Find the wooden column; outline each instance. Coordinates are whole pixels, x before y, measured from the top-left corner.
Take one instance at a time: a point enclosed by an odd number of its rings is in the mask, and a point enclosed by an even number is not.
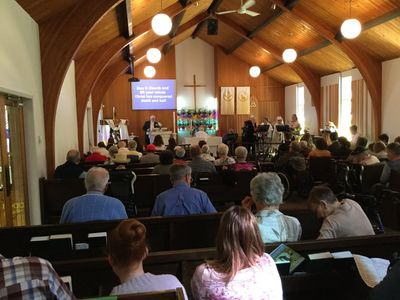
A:
[[[111,9],[117,5],[122,0],[87,0],[83,1],[79,1],[72,9],[55,16],[44,23],[40,24],[40,37],[41,51],[42,73],[43,97],[43,102],[45,117],[46,157],[47,161],[47,171],[49,177],[54,173],[55,156],[55,118],[59,95],[67,70],[74,56],[77,52],[80,46],[89,33],[100,19]]]

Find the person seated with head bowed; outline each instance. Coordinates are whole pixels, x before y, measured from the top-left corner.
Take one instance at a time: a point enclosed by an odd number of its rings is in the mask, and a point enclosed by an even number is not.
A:
[[[64,299],[62,300],[76,299],[70,290],[60,278],[49,261],[38,257],[28,256],[30,257],[22,257],[6,258],[0,254],[0,299]]]
[[[251,171],[256,170],[256,165],[255,167],[254,163],[248,162],[246,161],[248,153],[247,149],[246,148],[242,146],[238,146],[235,150],[235,154],[236,162],[235,164],[230,165],[230,169],[234,170],[235,171]]]
[[[347,161],[354,164],[369,165],[377,163],[379,163],[379,160],[374,156],[370,154],[367,148],[368,140],[366,137],[359,137],[357,141],[356,148],[352,151],[347,159]]]
[[[387,147],[387,153],[388,161],[386,161],[380,177],[380,182],[383,184],[387,183],[390,179],[392,172],[400,172],[400,143],[394,142],[395,143],[390,143]]]
[[[172,153],[177,145],[176,140],[171,136],[168,141],[168,147],[167,145],[166,149],[172,151]]]
[[[112,145],[109,149],[108,152],[109,150],[109,155],[110,159],[114,159],[118,153],[118,147],[116,145]]]
[[[184,148],[180,146],[176,146],[174,149],[175,159],[174,157],[173,164],[179,164],[186,165],[187,163],[185,159],[186,152]]]
[[[389,143],[389,136],[385,133],[383,133],[378,136],[378,141],[383,142],[386,147]]]
[[[302,152],[303,151],[301,143],[296,141],[292,141],[289,147],[289,152],[279,157],[279,158],[274,165],[275,169],[281,171],[286,173],[284,174],[291,174],[294,172],[298,172],[306,170],[306,162],[304,156]]]
[[[153,144],[155,147],[157,152],[158,151],[164,151],[166,148],[166,146],[165,146],[161,135],[156,135],[154,138]]]
[[[129,219],[123,221],[107,235],[107,244],[108,260],[114,272],[120,280],[121,284],[112,288],[111,295],[120,295],[147,292],[160,291],[182,288],[187,300],[186,292],[183,286],[175,276],[167,274],[160,275],[156,275],[149,273],[145,273],[143,269],[143,262],[146,258],[149,252],[146,240],[146,229],[144,225],[135,219]]]
[[[104,195],[105,191],[106,191],[109,179],[109,173],[106,169],[99,167],[92,167],[88,172],[85,181],[85,185],[87,193],[81,196],[76,197],[69,200],[65,203],[61,213],[60,223],[70,223],[85,222],[101,220],[115,220],[126,219],[127,217],[126,211],[124,206],[120,200],[115,198]]]
[[[212,173],[216,172],[216,170],[215,166],[212,162],[202,159],[200,149],[198,145],[195,145],[190,148],[190,152],[192,160],[188,163],[188,166],[190,166],[194,174],[199,173]]]
[[[57,179],[64,179],[83,178],[86,176],[86,172],[79,166],[80,160],[80,153],[78,150],[72,149],[70,150],[69,150],[66,156],[66,162],[63,164],[58,166],[55,170],[54,177]]]
[[[369,220],[360,205],[355,201],[348,199],[343,199],[340,202],[330,188],[325,186],[316,186],[311,191],[307,203],[310,210],[319,218],[323,219],[323,223],[320,229],[320,234],[318,239],[327,239],[347,237],[371,235],[375,234],[371,224]]]
[[[310,152],[308,157],[310,158],[313,157],[331,157],[331,153],[328,149],[327,151],[327,145],[326,141],[322,138],[316,138],[315,142],[316,148]]]
[[[281,280],[274,261],[264,250],[264,246],[256,220],[254,216],[248,209],[242,207],[234,206],[225,211],[221,219],[216,240],[216,255],[214,260],[198,266],[191,281],[191,288],[194,299],[199,300],[212,299],[235,299],[248,300],[252,299],[263,300],[281,300],[283,295]]]
[[[207,144],[203,144],[201,148],[201,157],[202,159],[210,162],[214,162],[215,160],[215,159],[210,153],[210,149],[208,145]]]
[[[159,156],[160,162],[160,164],[157,164],[154,168],[152,172],[152,174],[169,175],[169,170],[173,163],[173,160],[174,156],[172,152],[168,150],[164,150],[166,151],[162,151]]]
[[[157,196],[153,207],[152,216],[172,216],[196,214],[215,213],[216,211],[207,194],[200,190],[190,187],[192,172],[190,166],[174,164],[170,168],[170,177],[173,187],[163,192]]]
[[[386,160],[388,159],[387,150],[386,152],[386,147],[385,143],[381,141],[377,141],[377,142],[373,144],[372,148],[372,152],[371,154],[375,155],[380,161],[382,160]]]
[[[217,166],[224,166],[231,165],[235,163],[235,160],[231,157],[228,156],[229,148],[226,144],[220,143],[217,148],[218,159],[216,159],[214,163],[216,167]]]
[[[106,144],[102,141],[97,144],[98,150],[98,152],[102,155],[106,156],[108,159],[109,155],[109,154]]]
[[[155,145],[151,144],[148,144],[146,148],[146,154],[143,155],[140,160],[140,163],[153,164],[157,164],[160,162],[159,155],[154,153],[156,150],[156,149]]]
[[[285,215],[279,211],[279,207],[282,202],[284,188],[278,175],[272,171],[267,173],[261,173],[252,179],[250,183],[250,192],[251,196],[248,196],[242,200],[242,206],[250,209],[254,204],[256,209],[256,218],[264,243],[287,242],[297,241],[301,238],[302,230],[301,225],[297,218]]]
[[[126,142],[121,140],[120,142],[119,140],[117,147],[118,145],[118,153],[121,154],[125,154],[129,151],[127,147],[126,146]]]

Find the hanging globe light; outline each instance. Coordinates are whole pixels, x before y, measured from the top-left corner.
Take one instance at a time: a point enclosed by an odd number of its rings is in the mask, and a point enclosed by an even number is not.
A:
[[[249,75],[254,78],[255,78],[259,76],[261,72],[260,67],[256,66],[252,66],[249,70]]]
[[[152,66],[146,66],[144,69],[144,75],[148,78],[153,78],[155,76],[156,72],[155,68]]]
[[[151,63],[155,64],[159,62],[161,59],[161,53],[159,49],[157,48],[149,48],[146,53],[147,60]]]
[[[166,35],[170,32],[172,27],[172,23],[171,19],[168,15],[161,13],[159,13],[152,18],[151,25],[153,30],[157,35],[162,36]]]
[[[347,39],[353,39],[357,37],[358,37],[361,32],[362,26],[361,28],[361,23],[356,19],[352,18],[344,21],[341,26],[341,34]]]
[[[283,57],[284,62],[289,63],[291,63],[295,61],[297,57],[297,51],[292,48],[287,48],[289,49],[285,49],[282,54],[282,59]]]

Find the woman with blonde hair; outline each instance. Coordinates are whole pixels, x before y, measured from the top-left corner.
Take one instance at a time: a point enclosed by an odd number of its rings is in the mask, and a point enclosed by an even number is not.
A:
[[[121,284],[113,288],[111,295],[119,295],[144,292],[159,291],[181,288],[185,289],[176,277],[168,274],[158,275],[154,275],[150,273],[145,273],[143,269],[143,260],[148,256],[148,247],[146,241],[146,228],[142,223],[134,219],[128,219],[123,221],[114,229],[108,234],[107,249],[109,262],[114,272],[120,280]],[[185,299],[187,299],[186,292]]]
[[[242,207],[234,206],[227,210],[222,216],[217,236],[215,260],[198,266],[193,276],[191,283],[192,293],[195,299],[201,300],[210,299],[225,299],[236,300],[256,299],[260,300],[267,299],[273,300],[277,299],[282,300],[282,289],[280,277],[274,261],[268,254],[264,253],[264,246],[256,220],[253,214],[247,209]]]

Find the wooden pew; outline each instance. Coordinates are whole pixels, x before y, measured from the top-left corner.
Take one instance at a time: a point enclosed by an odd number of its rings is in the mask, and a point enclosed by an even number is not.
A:
[[[314,273],[302,273],[281,276],[285,299],[362,299],[359,294],[365,292],[365,287],[361,282],[357,272],[353,267],[348,269],[329,269],[325,271]],[[105,257],[95,257],[87,259],[65,260],[51,261],[57,272],[63,276],[71,275],[76,296],[81,297],[94,296],[100,293],[104,295],[108,294],[112,287],[118,284],[118,280],[113,273]],[[308,254],[328,251],[332,252],[348,250],[355,254],[359,254],[371,257],[391,258],[392,253],[400,249],[400,233],[371,236],[313,241],[307,241],[287,243],[287,245],[304,256]],[[190,295],[190,280],[197,265],[201,264],[206,260],[212,259],[215,255],[215,248],[203,248],[172,251],[151,252],[144,263],[145,271],[157,274],[173,274],[179,278]],[[270,244],[265,246],[268,254],[279,244]]]
[[[147,230],[147,239],[151,250],[156,251],[177,250],[182,249],[211,247],[215,245],[215,240],[220,219],[222,213],[211,214],[169,217],[150,217],[136,218],[146,226]],[[103,221],[99,222],[95,222],[68,224],[60,224],[36,226],[24,226],[18,227],[0,228],[0,241],[8,241],[0,243],[0,253],[7,257],[16,256],[26,256],[30,254],[31,250],[30,239],[36,236],[47,236],[57,234],[72,234],[74,243],[88,243],[88,233],[107,232],[114,228],[120,221]],[[302,225],[303,231],[302,239],[312,239],[317,237],[321,222],[314,217],[307,209],[286,210],[283,205],[282,210],[283,213],[297,217]],[[90,250],[74,251],[71,253],[55,252],[49,257],[56,256],[83,257],[92,255]]]

